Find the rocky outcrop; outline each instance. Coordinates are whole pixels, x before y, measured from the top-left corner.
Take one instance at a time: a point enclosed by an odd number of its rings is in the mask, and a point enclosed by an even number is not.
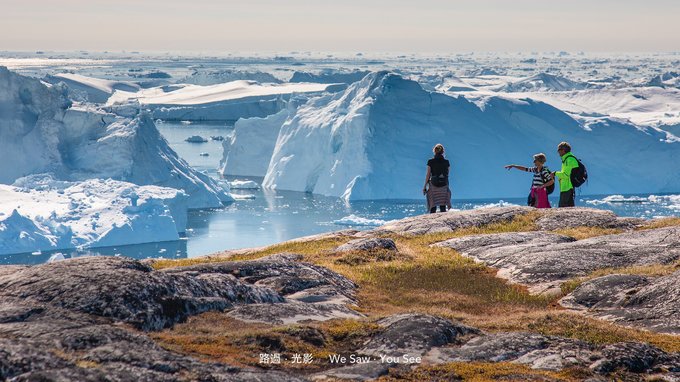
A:
[[[114,320],[59,307],[53,302],[38,302],[2,297],[0,314],[0,380],[25,381],[47,380],[70,381],[186,381],[204,380],[227,381],[301,381],[301,379],[281,373],[261,370],[237,368],[222,364],[200,362],[192,358],[172,353],[158,346],[144,334],[131,331],[120,325]]]
[[[420,356],[434,347],[440,347],[458,341],[463,337],[473,334],[480,334],[479,330],[435,316],[419,314],[399,314],[382,319],[376,322],[383,327],[383,331],[368,341],[358,352],[364,354],[380,357],[381,355],[399,358],[405,355],[411,357]]]
[[[592,227],[616,229],[628,230],[642,225],[645,221],[644,219],[619,217],[611,211],[588,208],[553,208],[549,209],[538,210],[539,216],[536,221],[538,229],[547,231],[579,227]]]
[[[479,227],[490,224],[508,222],[520,215],[526,214],[536,209],[529,207],[512,206],[514,207],[483,208],[463,211],[453,211],[444,213],[421,215],[390,222],[378,228],[358,234],[360,236],[374,236],[388,234],[413,235],[419,235],[442,232],[450,232],[458,229],[474,227]]]
[[[449,232],[459,229],[484,226],[492,224],[509,222],[519,216],[531,213],[536,216],[535,224],[538,230],[547,231],[578,227],[589,227],[612,228],[627,230],[643,225],[644,219],[622,218],[609,211],[587,208],[570,208],[536,209],[531,207],[515,206],[503,207],[483,208],[434,214],[421,215],[393,221],[375,229],[357,234],[357,236],[374,236],[388,234],[415,235],[443,232]]]
[[[598,269],[627,267],[639,265],[662,264],[670,264],[680,259],[680,227],[669,227],[658,229],[637,231],[614,235],[609,235],[574,241],[562,236],[542,232],[482,235],[453,239],[437,244],[457,250],[462,254],[473,258],[499,270],[498,275],[512,282],[530,286],[530,290],[535,293],[543,293],[558,289],[561,283],[572,278],[585,276]]]
[[[183,320],[188,316],[209,310],[226,310],[246,320],[266,316],[278,318],[268,322],[276,323],[335,318],[357,318],[362,316],[344,305],[354,301],[355,285],[347,279],[325,268],[298,262],[300,256],[283,254],[252,261],[207,264],[157,271],[139,261],[116,257],[88,257],[29,267],[0,267],[0,380],[38,380],[185,381],[204,380],[227,381],[297,381],[302,380],[279,372],[235,368],[228,365],[201,362],[160,348],[142,332],[138,332],[119,324],[124,323],[144,331],[161,329]]]
[[[284,300],[276,291],[242,282],[232,275],[206,271],[198,273],[152,271],[150,267],[132,259],[116,257],[87,257],[29,267],[9,275],[0,276],[0,295],[3,299],[11,297],[33,302],[50,304],[66,309],[104,317],[109,317],[132,325],[141,330],[158,330],[180,321],[191,315],[210,310],[224,310],[238,304],[273,302],[280,302]]]
[[[560,301],[561,305],[567,308],[581,310],[592,316],[598,317],[626,325],[646,328],[650,330],[675,334],[680,334],[680,270],[670,275],[656,278],[633,275],[610,275],[597,278],[585,282]]]
[[[667,376],[680,372],[680,353],[668,353],[647,344],[625,342],[597,345],[575,339],[520,332],[511,332],[486,334],[477,329],[434,316],[419,314],[399,314],[376,321],[383,328],[356,351],[363,361],[353,364],[324,371],[313,375],[312,379],[340,378],[352,380],[369,380],[388,373],[391,368],[403,369],[425,364],[441,364],[453,362],[510,362],[526,365],[533,369],[559,371],[568,368],[581,368],[588,371],[593,376],[605,376],[612,372],[627,373],[629,377],[638,374],[648,375],[657,373]],[[421,357],[416,363],[409,363],[405,360],[413,357]]]
[[[587,368],[596,373],[603,374],[614,372],[645,373],[663,373],[680,371],[680,355],[668,353],[647,344],[633,343],[619,343],[603,345],[594,345],[578,340],[528,333],[499,333],[475,337],[460,347],[435,348],[425,356],[425,360],[435,363],[458,362],[513,362],[527,365],[534,369],[559,370],[569,367]]]

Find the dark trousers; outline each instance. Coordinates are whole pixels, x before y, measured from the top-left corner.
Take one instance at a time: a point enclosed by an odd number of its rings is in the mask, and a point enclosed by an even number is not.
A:
[[[575,205],[575,189],[571,189],[567,191],[561,192],[560,191],[559,207],[574,207]]]
[[[439,206],[440,212],[446,212],[447,210],[447,206],[445,205],[441,205]],[[432,207],[430,210],[430,213],[436,213],[437,208],[436,207]]]

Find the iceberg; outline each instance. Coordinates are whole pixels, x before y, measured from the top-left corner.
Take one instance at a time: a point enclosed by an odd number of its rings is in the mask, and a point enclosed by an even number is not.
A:
[[[540,73],[533,76],[521,79],[521,80],[507,84],[499,88],[498,90],[506,92],[518,92],[541,91],[545,92],[550,91],[559,91],[582,90],[594,86],[586,83],[577,82],[561,76],[554,75],[547,73]]]
[[[335,84],[339,83],[350,84],[360,80],[370,73],[370,71],[352,70],[324,69],[317,73],[304,72],[296,71],[288,82],[295,83],[318,83]]]
[[[299,93],[307,94],[314,93],[320,94],[328,90],[336,90],[337,86],[330,84],[301,83],[263,84],[253,81],[240,80],[221,84],[205,86],[186,84],[180,84],[152,88],[134,92],[116,91],[108,101],[107,105],[123,104],[134,101],[151,110],[154,118],[166,120],[207,121],[235,121],[240,118],[263,117],[276,113],[285,108],[287,100],[294,94]]]
[[[242,176],[253,176],[262,177],[266,174],[269,164],[281,127],[288,117],[289,111],[285,109],[275,114],[262,118],[256,118],[240,119],[235,123],[234,132],[231,138],[223,141],[223,156],[220,169],[221,175]]]
[[[64,249],[101,247],[152,242],[178,240],[186,228],[188,196],[180,190],[155,186],[140,186],[110,179],[94,179],[78,182],[57,181],[51,175],[34,175],[19,179],[14,186],[0,185],[0,255],[18,253]]]
[[[548,153],[548,168],[560,169],[560,161],[555,152],[556,144],[565,140],[572,144],[575,153],[588,166],[590,180],[579,192],[590,194],[639,193],[671,192],[680,188],[680,178],[674,175],[680,170],[680,143],[668,139],[668,133],[611,119],[596,120],[585,126],[553,106],[535,100],[487,96],[474,99],[426,91],[418,83],[388,72],[377,72],[348,87],[344,92],[313,98],[303,105],[282,125],[263,184],[264,188],[309,192],[355,200],[398,199],[421,199],[427,160],[435,143],[443,143],[452,162],[451,185],[454,197],[462,199],[524,197],[528,191],[530,180],[524,173],[509,173],[502,167],[508,163],[530,163],[533,153],[542,152]],[[622,162],[635,164],[620,168]]]
[[[139,85],[128,81],[117,81],[95,78],[72,73],[62,73],[58,74],[45,76],[43,80],[51,84],[56,84],[63,82],[68,88],[70,97],[77,100],[98,103],[106,103],[110,96],[117,90],[122,90],[128,92],[138,92],[141,88]]]
[[[156,128],[151,118],[144,112],[131,117],[123,117],[86,106],[73,106],[66,96],[67,90],[60,85],[46,86],[38,80],[13,73],[0,66],[0,184],[13,184],[18,178],[39,173],[53,173],[57,179],[71,181],[84,181],[95,178],[105,179],[109,178],[139,185],[153,185],[183,190],[189,197],[188,208],[214,208],[232,200],[227,189],[208,176],[193,169],[172,150]]]
[[[252,72],[235,70],[196,70],[191,74],[178,82],[182,83],[207,86],[242,80],[253,81],[260,83],[279,83],[283,82],[269,73],[256,71]]]

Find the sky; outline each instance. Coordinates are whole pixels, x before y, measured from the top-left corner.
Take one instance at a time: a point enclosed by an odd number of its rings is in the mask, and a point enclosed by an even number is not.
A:
[[[443,53],[478,51],[575,51],[618,52],[680,51],[680,0],[572,0],[568,1],[546,0],[275,0],[108,0],[3,0],[0,16],[0,51],[65,51],[69,50],[175,52],[286,52],[293,51]]]

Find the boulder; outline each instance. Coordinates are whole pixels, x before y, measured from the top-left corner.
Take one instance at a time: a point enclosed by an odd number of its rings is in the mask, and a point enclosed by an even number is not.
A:
[[[336,252],[368,251],[374,251],[379,250],[397,252],[397,247],[393,239],[385,238],[362,238],[353,240],[336,248]]]
[[[383,327],[383,331],[371,339],[357,352],[377,357],[384,356],[391,356],[399,358],[405,355],[411,357],[421,356],[433,347],[438,347],[459,341],[461,337],[479,334],[479,330],[435,316],[420,314],[400,314],[387,317],[376,322]]]

